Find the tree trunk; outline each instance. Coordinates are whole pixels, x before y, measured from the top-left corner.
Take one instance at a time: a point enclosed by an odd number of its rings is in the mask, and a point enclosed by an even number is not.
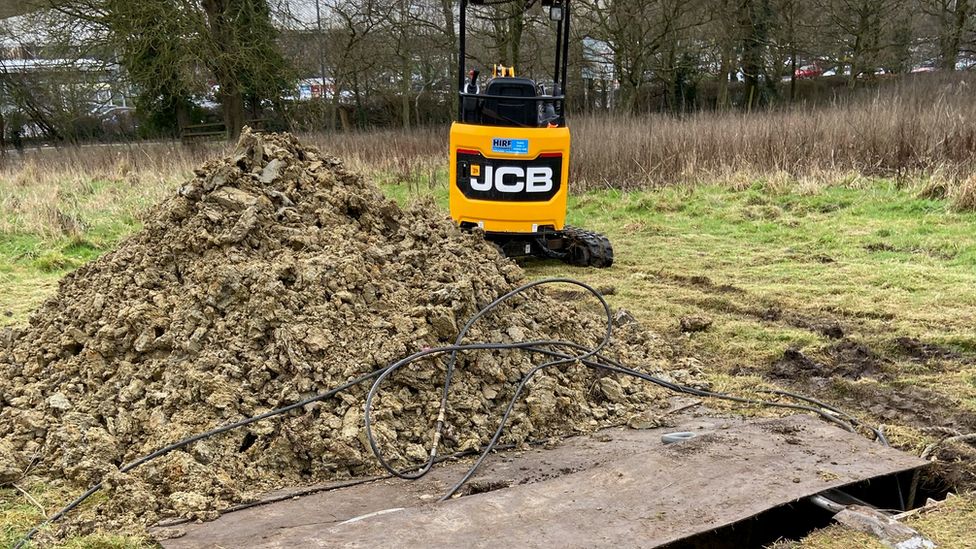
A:
[[[759,82],[762,60],[762,44],[756,17],[757,8],[755,0],[751,0],[745,3],[741,16],[741,23],[745,31],[742,40],[742,68],[745,84],[746,110],[751,111],[760,98]]]
[[[445,34],[446,40],[449,44],[447,50],[451,52],[449,58],[451,66],[447,73],[453,75],[457,69],[458,65],[458,55],[457,51],[458,45],[458,40],[454,25],[454,0],[442,0],[441,6],[445,24]],[[452,118],[459,109],[459,98],[458,93],[461,90],[455,90],[450,94],[451,100],[451,108]],[[455,80],[451,79],[452,83]],[[451,89],[454,89],[452,84]]]
[[[726,42],[723,46],[721,51],[720,72],[717,84],[717,90],[716,107],[720,110],[726,109],[730,106],[729,93],[729,75],[732,69],[733,55],[731,42]]]
[[[851,63],[850,64],[850,74],[848,80],[848,88],[853,90],[856,86],[858,73],[862,69],[859,63],[859,58],[861,55],[861,47],[862,39],[859,34],[855,39]]]
[[[634,99],[636,93],[629,77],[629,73],[625,73],[622,60],[619,52],[615,52],[614,73],[616,77],[619,87],[615,88],[612,83],[607,86],[608,90],[608,94],[613,94],[611,100],[614,106],[614,110],[619,110],[630,115],[633,111]]]
[[[225,124],[228,140],[233,141],[239,137],[244,124],[244,104],[243,97],[240,91],[236,86],[232,87],[226,87],[222,84],[220,94],[223,118]]]
[[[421,114],[420,102],[424,93],[423,87],[420,92],[415,96],[414,101],[414,107],[415,124],[418,128],[422,125]]]
[[[621,81],[621,85],[620,89],[621,95],[621,104],[625,113],[632,114],[636,112],[637,102],[639,91],[639,85],[633,82],[629,77]]]
[[[516,12],[510,21],[509,44],[510,48],[509,65],[513,67],[518,67],[520,62],[520,49],[521,41],[524,29],[524,22],[525,4],[524,0],[520,0],[513,3],[515,7]]]
[[[662,71],[666,76],[666,84],[667,92],[664,105],[671,114],[682,112],[684,100],[682,86],[683,75],[676,59],[676,49],[673,45],[675,41],[669,41],[671,45],[668,49],[666,57],[666,66],[664,66]]]
[[[402,125],[405,129],[409,129],[411,124],[410,113],[411,78],[412,74],[410,66],[409,60],[403,58],[401,69],[401,115]]]
[[[212,61],[214,74],[220,87],[220,99],[222,107],[223,120],[225,124],[228,140],[234,140],[239,136],[244,122],[244,104],[239,79],[226,64],[223,60],[217,59]],[[214,45],[220,54],[235,54],[232,50],[233,30],[227,16],[228,5],[227,0],[202,0],[201,4],[206,14]]]
[[[338,114],[340,97],[340,79],[334,75],[332,85],[332,97],[329,103],[329,130],[333,131],[337,131],[339,128]]]
[[[362,128],[365,124],[366,116],[358,74],[354,73],[352,82],[356,108],[356,123],[357,127]]]
[[[594,110],[594,105],[597,97],[596,82],[596,78],[590,78],[586,80],[586,85],[584,91],[585,102],[584,107],[584,112],[587,114],[592,114]]]
[[[962,36],[968,22],[970,6],[968,0],[957,0],[955,7],[955,11],[943,14],[940,44],[941,48],[940,59],[943,70],[950,71],[955,71],[960,48]]]
[[[791,52],[790,71],[790,101],[791,103],[795,102],[796,98],[796,82],[797,60],[797,54],[795,46]]]
[[[177,122],[177,127],[178,133],[182,134],[182,131],[191,124],[189,107],[188,106],[187,101],[181,98],[174,98],[175,105],[174,109]]]

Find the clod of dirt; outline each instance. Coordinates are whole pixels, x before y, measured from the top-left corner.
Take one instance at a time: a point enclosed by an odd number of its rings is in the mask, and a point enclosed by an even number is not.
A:
[[[704,316],[688,316],[680,318],[679,324],[682,332],[690,333],[706,331],[713,323],[712,319]]]
[[[821,324],[817,327],[817,331],[828,338],[837,339],[843,338],[845,334],[842,327],[838,324],[833,322]]]
[[[887,243],[883,242],[873,242],[865,245],[864,249],[870,252],[890,252],[897,251],[897,248]]]
[[[829,374],[829,369],[825,365],[810,358],[800,350],[795,348],[790,348],[785,350],[783,356],[772,364],[770,371],[770,375],[775,378],[786,379],[799,379],[813,377],[827,377]]]
[[[57,293],[35,312],[26,327],[4,331],[0,340],[0,482],[10,482],[32,464],[31,474],[75,492],[105,478],[107,497],[68,517],[66,533],[88,532],[93,528],[135,533],[165,517],[213,518],[218,510],[269,489],[371,473],[379,470],[363,438],[363,386],[285,416],[204,440],[122,475],[119,466],[187,436],[294,402],[386,365],[420,349],[452,342],[466,317],[526,280],[521,269],[477,235],[461,232],[428,202],[404,212],[370,183],[346,171],[339,162],[287,135],[258,136],[246,130],[232,156],[208,162],[174,195],[149,211],[141,231],[63,279]],[[538,374],[512,415],[503,442],[510,444],[613,426],[666,399],[652,385],[571,366]],[[537,358],[514,352],[477,352],[460,357],[440,454],[472,449],[488,441],[517,382]],[[423,458],[430,440],[445,368],[434,360],[403,369],[387,383],[375,402],[376,434],[389,459],[402,468]],[[604,320],[534,290],[489,314],[469,333],[470,342],[557,338],[592,346],[603,336]],[[634,322],[621,326],[606,353],[640,370],[660,372],[671,363],[670,349]]]
[[[798,349],[794,348],[787,349],[781,357],[770,366],[770,375],[775,378],[791,380],[802,380],[809,377],[821,378],[840,377],[855,380],[883,375],[885,367],[891,362],[882,357],[863,344],[848,340],[844,340],[821,352],[825,357],[821,360],[815,360]]]
[[[716,285],[709,277],[700,275],[687,276],[675,274],[672,274],[667,276],[680,283],[696,286],[720,293],[745,293],[745,291],[733,285],[725,284]]]
[[[461,494],[465,496],[479,494],[507,488],[511,486],[511,482],[500,480],[481,480],[475,479],[470,482],[462,489]]]
[[[661,415],[644,412],[645,413],[634,414],[626,423],[628,427],[639,430],[650,429],[666,426],[668,423],[666,419]]]
[[[963,442],[941,444],[934,453],[934,462],[927,472],[924,484],[927,489],[935,491],[950,491],[955,492],[964,491],[976,486],[976,472],[971,464],[976,463],[976,446]]]
[[[547,290],[552,296],[558,299],[568,301],[575,301],[589,298],[591,294],[587,291],[580,289],[561,288],[555,287]],[[605,296],[615,295],[617,290],[613,285],[604,284],[595,287],[596,291]]]
[[[843,327],[835,321],[822,319],[811,319],[796,317],[790,323],[797,327],[809,330],[831,339],[840,339],[844,337],[845,333]]]
[[[912,358],[923,362],[932,359],[957,359],[961,358],[961,354],[950,349],[934,344],[923,342],[915,338],[907,337],[899,337],[894,340],[894,344],[899,351]]]
[[[844,340],[831,347],[827,352],[828,359],[833,366],[833,374],[850,379],[859,379],[867,377],[877,377],[883,373],[890,361],[881,356],[865,345],[851,340]]]
[[[840,339],[844,337],[845,333],[844,329],[840,323],[832,319],[811,317],[795,314],[784,315],[786,322],[792,326],[810,331],[831,339]]]
[[[621,308],[616,311],[613,316],[613,320],[614,326],[618,327],[637,322],[636,318],[627,310]]]

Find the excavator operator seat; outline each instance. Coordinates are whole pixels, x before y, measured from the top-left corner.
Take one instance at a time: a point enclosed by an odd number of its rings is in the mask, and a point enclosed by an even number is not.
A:
[[[490,97],[485,98],[482,110],[484,124],[490,125],[509,126],[538,127],[539,123],[538,105],[536,101],[526,99],[533,99],[537,97],[537,87],[535,82],[531,79],[516,77],[498,77],[490,79],[486,87],[485,94]],[[513,99],[498,99],[490,96],[505,96]]]
[[[489,80],[483,92],[484,97],[479,97],[476,108],[469,104],[465,110],[465,122],[493,126],[522,127],[539,127],[538,89],[536,83],[530,79],[517,77],[496,77]]]

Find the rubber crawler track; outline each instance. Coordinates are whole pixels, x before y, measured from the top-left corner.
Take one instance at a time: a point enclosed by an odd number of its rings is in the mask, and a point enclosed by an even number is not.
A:
[[[607,237],[595,232],[570,226],[566,226],[563,230],[568,245],[565,261],[570,264],[577,266],[590,266],[600,268],[607,268],[613,265],[614,258],[612,245]]]

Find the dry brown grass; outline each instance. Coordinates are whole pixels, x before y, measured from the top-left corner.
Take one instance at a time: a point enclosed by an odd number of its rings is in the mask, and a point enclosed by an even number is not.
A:
[[[583,191],[602,188],[643,189],[675,184],[720,183],[735,188],[746,188],[761,179],[765,185],[814,192],[826,185],[858,186],[874,176],[895,177],[924,188],[935,182],[959,209],[976,209],[976,189],[971,182],[976,170],[976,74],[946,75],[928,74],[884,84],[842,103],[818,107],[799,106],[766,112],[704,112],[678,117],[669,115],[577,117],[573,119],[573,159],[571,179],[574,189]],[[405,132],[394,130],[332,135],[309,135],[310,139],[361,171],[377,173],[398,181],[443,178],[446,169],[447,127],[436,127]]]
[[[377,130],[365,132],[337,133],[328,134],[320,133],[305,134],[301,137],[307,140],[333,155],[343,159],[350,167],[364,171],[395,173],[404,170],[404,166],[412,163],[432,161],[446,166],[449,128],[445,127],[424,127],[407,132],[402,130]]]
[[[702,114],[681,118],[574,119],[574,188],[688,186],[651,193],[597,193],[575,200],[574,214],[613,239],[620,258],[614,271],[574,271],[572,275],[597,285],[615,286],[614,306],[625,306],[657,332],[676,336],[678,316],[705,313],[716,320],[712,331],[679,340],[706,358],[716,389],[744,389],[760,378],[761,368],[796,343],[814,352],[828,341],[807,329],[753,317],[748,311],[767,304],[813,317],[830,313],[850,320],[851,335],[879,349],[894,336],[905,335],[973,352],[971,214],[926,210],[927,204],[891,204],[899,194],[869,192],[851,199],[842,190],[893,186],[872,177],[879,174],[907,176],[920,195],[950,199],[960,209],[976,210],[976,178],[974,165],[976,107],[960,87],[948,87],[929,101],[874,97],[858,105],[752,114]],[[7,158],[0,167],[0,249],[0,325],[23,322],[31,307],[53,292],[64,270],[113,245],[118,235],[132,232],[131,218],[186,179],[203,159],[226,151],[224,144],[188,148],[175,144],[143,144],[27,152],[24,158]],[[303,136],[357,169],[389,181],[431,180],[444,185],[448,128],[431,128],[410,132],[388,131]],[[969,546],[974,497],[968,496],[957,506],[919,520],[918,528],[948,546]],[[933,387],[970,405],[974,402],[971,369],[929,372],[905,358],[907,386]],[[835,527],[805,542],[810,547],[849,547],[865,540]],[[679,282],[697,275],[744,291],[710,296],[708,288]],[[898,426],[888,428],[896,445],[919,449],[918,433]],[[539,264],[530,271],[532,277],[566,275],[565,266]],[[792,210],[778,207],[787,192],[801,194]],[[776,216],[757,233],[751,219],[756,214]],[[745,193],[690,186],[701,182],[716,183]],[[875,253],[865,246],[880,241],[894,249]],[[867,210],[843,206],[850,201],[873,201]],[[919,224],[919,210],[936,217]]]
[[[704,112],[681,117],[658,115],[641,117],[585,118],[574,120],[574,181],[584,188],[646,188],[682,183],[761,177],[782,173],[795,180],[811,177],[827,181],[855,174],[874,176],[919,177],[938,171],[945,178],[956,184],[976,172],[976,75],[964,75],[951,79],[909,79],[844,104],[813,108],[799,107],[760,113]]]
[[[73,148],[29,150],[21,158],[7,158],[0,168],[0,234],[35,235],[45,237],[78,237],[83,235],[93,216],[121,220],[135,218],[143,209],[157,200],[192,173],[193,167],[215,151],[211,148],[186,148],[176,144],[138,144]]]
[[[968,178],[951,187],[948,194],[951,198],[954,205],[957,209],[968,211],[976,211],[976,174],[971,174]]]
[[[874,176],[896,177],[917,187],[924,196],[949,198],[958,209],[976,210],[976,80],[976,73],[952,76],[922,75],[881,86],[854,100],[826,107],[797,107],[757,113],[705,112],[678,117],[663,114],[638,117],[576,117],[571,122],[573,133],[572,187],[577,191],[608,188],[643,189],[676,184],[717,183],[741,190],[761,180],[765,186],[812,193],[826,185],[856,186]],[[53,226],[63,230],[58,213],[73,215],[71,201],[95,182],[127,183],[148,201],[187,176],[204,158],[226,151],[225,143],[187,147],[171,142],[29,151],[22,157],[8,156],[0,168],[0,232],[48,233]],[[410,131],[384,130],[331,134],[307,134],[302,137],[344,160],[349,166],[381,181],[435,186],[446,181],[448,127],[429,127]],[[112,212],[112,200],[102,205]]]

